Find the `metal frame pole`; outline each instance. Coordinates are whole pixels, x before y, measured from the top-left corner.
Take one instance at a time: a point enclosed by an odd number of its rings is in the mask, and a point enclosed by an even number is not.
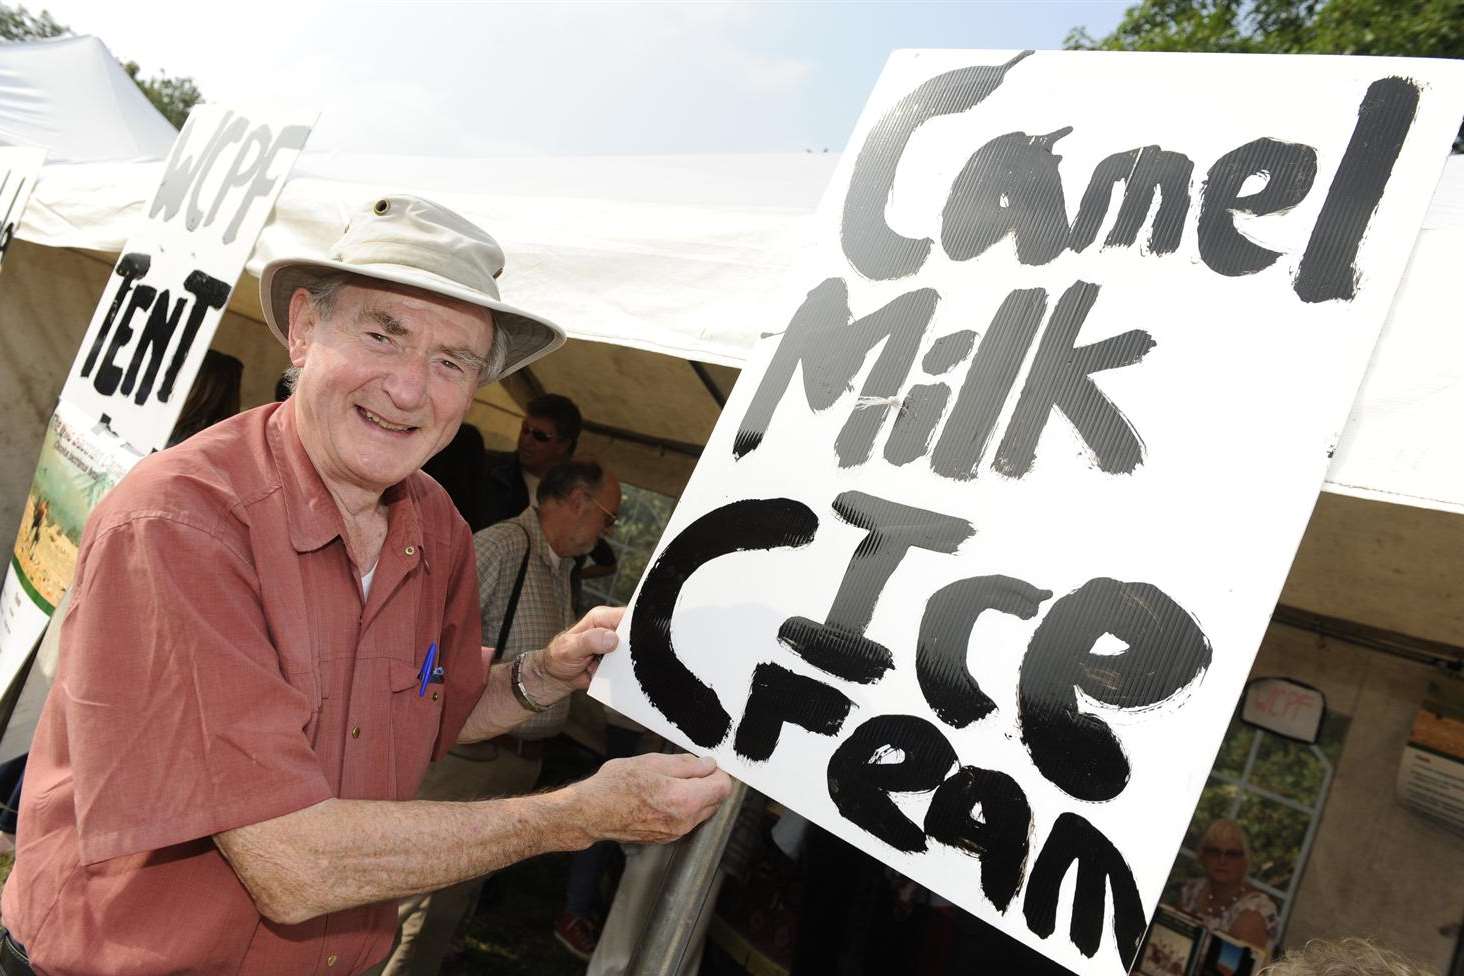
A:
[[[746,794],[746,786],[735,780],[732,792],[716,813],[690,834],[678,842],[661,888],[661,892],[638,946],[626,969],[626,976],[678,976],[701,918],[712,907],[709,903],[714,880]]]

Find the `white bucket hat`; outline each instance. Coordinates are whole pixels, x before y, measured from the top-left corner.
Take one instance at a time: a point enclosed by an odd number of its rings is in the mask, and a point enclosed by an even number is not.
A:
[[[496,282],[505,265],[504,251],[490,235],[460,215],[431,201],[405,194],[378,197],[352,216],[343,234],[323,257],[280,258],[267,264],[260,275],[261,304],[265,320],[277,337],[288,346],[289,303],[295,290],[312,282],[320,273],[335,270],[418,288],[492,310],[497,340],[507,343],[505,369],[496,377],[485,377],[485,381],[500,378],[542,357],[565,343],[565,332],[554,323],[501,302]]]

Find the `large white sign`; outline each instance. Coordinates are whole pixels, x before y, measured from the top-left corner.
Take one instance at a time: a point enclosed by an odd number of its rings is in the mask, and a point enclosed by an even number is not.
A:
[[[37,147],[0,147],[0,262],[4,259],[46,158],[46,149]]]
[[[736,776],[1074,971],[1119,974],[1132,962],[1277,598],[1464,107],[1464,77],[1457,63],[1372,59],[935,51],[897,53],[880,78],[825,201],[822,242],[798,278],[796,304],[745,369],[626,616],[627,652],[608,657],[591,691],[607,704],[721,764]]]
[[[62,399],[99,418],[127,442],[144,451],[164,447],[213,335],[227,305],[235,282],[314,123],[314,113],[254,113],[207,104],[193,109],[166,162],[162,181],[146,212],[146,219],[125,246],[91,322],[62,393]]]

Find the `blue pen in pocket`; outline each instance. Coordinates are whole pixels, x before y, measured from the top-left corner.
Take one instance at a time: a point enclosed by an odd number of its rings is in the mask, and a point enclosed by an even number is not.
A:
[[[425,696],[427,687],[435,678],[440,681],[441,668],[437,667],[438,644],[434,641],[429,645],[423,665],[419,675],[419,698]]]

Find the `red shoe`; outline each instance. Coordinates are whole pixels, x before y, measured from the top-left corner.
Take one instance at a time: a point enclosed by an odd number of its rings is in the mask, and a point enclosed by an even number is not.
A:
[[[565,949],[580,960],[588,962],[598,941],[599,935],[598,927],[591,919],[564,911],[557,918],[554,927],[554,937]]]

